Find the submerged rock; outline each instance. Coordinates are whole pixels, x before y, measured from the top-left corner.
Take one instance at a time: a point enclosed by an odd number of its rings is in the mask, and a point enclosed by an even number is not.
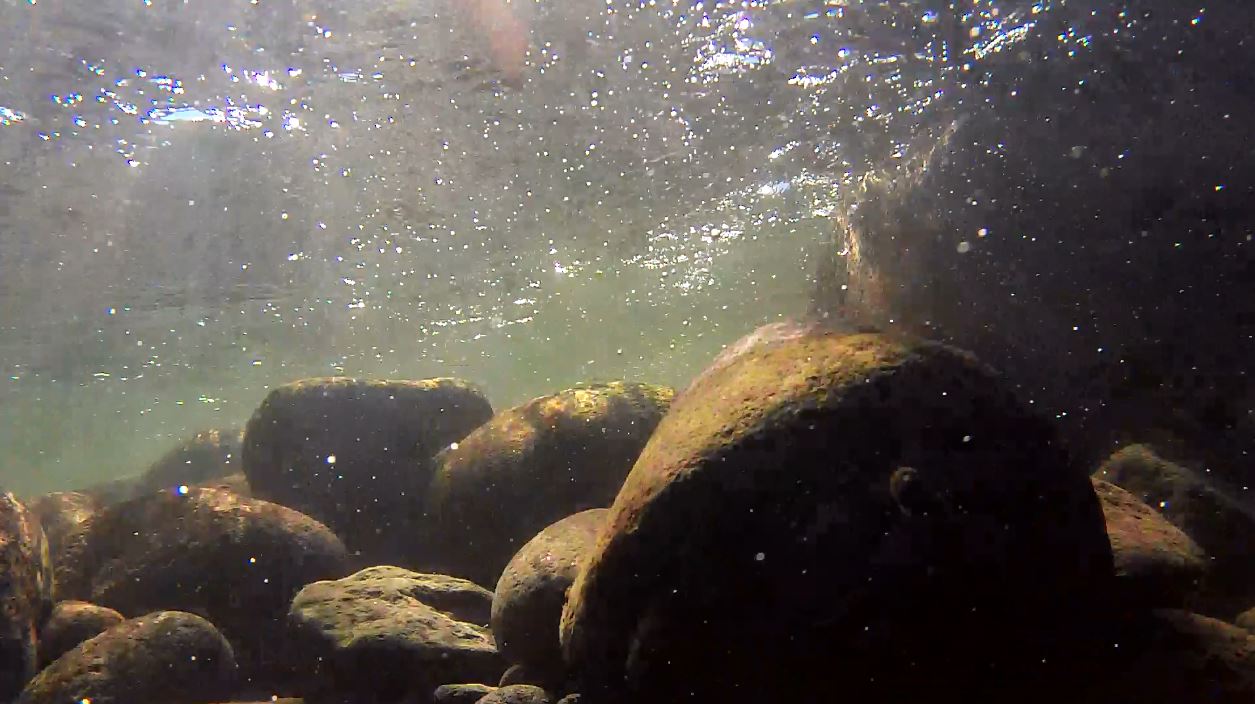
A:
[[[50,611],[53,597],[53,581],[48,549],[42,528],[34,515],[10,493],[0,494],[0,606],[0,689],[0,701],[7,701],[13,698],[36,672],[38,660],[36,630]]]
[[[228,702],[224,704],[304,704],[304,700],[297,698],[271,698],[263,701],[243,702]]]
[[[610,509],[607,525],[570,591],[561,622],[561,646],[586,695],[619,692],[632,701],[684,699],[749,702],[813,697],[814,673],[831,679],[849,700],[975,701],[1054,684],[1055,654],[1067,652],[1096,588],[1106,596],[1113,564],[1099,504],[1085,472],[1071,464],[1050,425],[1015,399],[1000,379],[970,356],[947,347],[886,336],[821,334],[748,352],[686,391],[660,423]]]
[[[419,381],[366,381],[343,378],[312,378],[274,388],[247,423],[242,466],[255,495],[303,511],[332,527],[353,551],[360,552],[368,563],[412,563],[417,544],[424,540],[424,532],[418,518],[424,492],[430,479],[432,456],[492,417],[492,408],[479,390],[458,379],[434,379]]]
[[[493,586],[513,554],[548,524],[582,510],[608,506],[675,394],[672,389],[663,386],[617,382],[567,390],[534,400],[501,413],[441,455],[426,498],[426,511],[436,523],[438,539],[432,542],[434,562],[441,570]]]
[[[551,681],[562,674],[563,664],[558,638],[559,625],[568,590],[575,579],[581,562],[593,549],[598,533],[606,521],[607,510],[591,509],[563,519],[544,529],[518,552],[506,567],[497,584],[492,606],[492,629],[499,648],[508,661],[529,666],[541,680],[527,680],[521,683],[537,684]]]
[[[1135,604],[1164,607],[1181,607],[1199,590],[1208,567],[1207,556],[1197,544],[1160,514],[1128,492],[1104,480],[1092,479],[1093,485],[1101,504],[1113,553],[1115,573],[1121,598]]]
[[[332,694],[366,702],[394,701],[408,695],[426,697],[439,685],[451,682],[495,682],[504,668],[488,629],[480,624],[490,607],[491,594],[468,581],[442,575],[418,574],[398,567],[382,566],[369,568],[339,580],[318,582],[305,587],[293,601],[287,618],[307,662],[314,663],[314,688],[322,697]]]
[[[552,704],[554,700],[550,694],[540,687],[529,685],[510,685],[498,689],[478,701],[484,704]]]
[[[199,487],[223,489],[233,492],[243,497],[252,497],[252,492],[246,476],[241,472],[205,482],[195,485]]]
[[[561,666],[547,668],[543,671],[527,665],[513,664],[503,673],[498,683],[499,687],[522,684],[534,685],[545,688],[561,685],[561,680],[558,676],[561,672]],[[556,643],[557,629],[557,620],[553,622],[554,639]],[[494,629],[494,636],[498,638],[498,644],[500,648],[500,638]],[[559,604],[558,617],[560,617],[561,607]]]
[[[1070,699],[1088,704],[1108,704],[1112,702],[1137,702],[1141,704],[1175,704],[1206,701],[1221,704],[1239,704],[1255,700],[1255,635],[1227,623],[1185,611],[1162,610],[1153,612],[1139,612],[1125,618],[1110,638],[1119,648],[1106,648],[1102,659],[1104,666],[1092,686],[1076,691]]]
[[[163,455],[144,472],[137,488],[137,495],[162,490],[175,491],[181,486],[194,486],[222,478],[241,471],[240,453],[243,433],[239,428],[228,430],[213,429],[200,432]]]
[[[231,641],[247,677],[272,667],[282,648],[283,624],[290,599],[308,583],[345,574],[348,569],[344,546],[328,528],[309,517],[279,505],[240,496],[222,489],[193,488],[185,495],[163,491],[112,506],[85,524],[61,553],[56,574],[64,596],[109,607],[131,617],[162,609],[174,609],[201,614],[212,620]]]
[[[117,625],[126,619],[115,610],[80,601],[62,601],[55,606],[47,621],[39,631],[39,667],[43,668],[83,642]]]
[[[432,704],[473,704],[479,701],[489,694],[497,690],[497,687],[480,684],[452,684],[437,687],[432,696]]]
[[[229,693],[237,671],[230,646],[211,623],[194,614],[166,611],[124,622],[84,642],[55,661],[26,686],[16,704],[67,704],[88,701],[94,704],[135,704],[142,702],[169,704],[195,704],[222,700]]]
[[[29,502],[29,508],[43,527],[51,555],[57,555],[63,547],[66,538],[82,524],[101,510],[104,504],[97,497],[85,492],[70,491],[52,493],[39,496]]]
[[[1250,539],[1255,533],[1255,508],[1227,493],[1221,487],[1186,467],[1164,459],[1147,445],[1133,445],[1121,449],[1105,461],[1095,475],[1125,489],[1152,507],[1157,507],[1160,513],[1200,545],[1211,558],[1210,574],[1201,597],[1203,611],[1230,618],[1249,605],[1255,595],[1255,560],[1251,560]]]

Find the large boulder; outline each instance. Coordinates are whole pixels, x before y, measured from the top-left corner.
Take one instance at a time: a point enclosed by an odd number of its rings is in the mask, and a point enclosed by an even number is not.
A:
[[[1178,607],[1186,605],[1199,590],[1208,567],[1207,555],[1189,536],[1174,526],[1162,515],[1130,493],[1111,483],[1100,479],[1091,479],[1100,500],[1112,549],[1118,588],[1122,599],[1145,606]]]
[[[492,604],[492,628],[498,647],[509,662],[527,666],[545,682],[551,682],[562,674],[563,664],[558,638],[559,625],[568,590],[575,579],[581,562],[592,550],[607,515],[606,509],[590,509],[563,519],[546,528],[521,548],[507,566],[498,581]]]
[[[48,549],[43,532],[36,517],[11,493],[0,494],[0,605],[0,688],[0,701],[7,701],[13,698],[36,672],[38,659],[36,630],[51,610],[53,595],[53,578]]]
[[[57,577],[62,596],[112,608],[129,617],[165,609],[188,611],[209,617],[231,641],[247,678],[273,669],[282,650],[281,637],[289,602],[303,586],[317,580],[342,576],[349,571],[345,546],[329,529],[306,515],[276,504],[242,497],[224,489],[192,488],[185,494],[163,491],[111,506],[83,525],[57,559]]]
[[[180,612],[160,612],[124,622],[84,642],[55,661],[25,687],[16,704],[136,704],[142,702],[166,704],[197,704],[225,699],[234,683],[236,667],[230,646],[214,626],[199,616]]]
[[[503,412],[442,454],[426,498],[426,512],[435,523],[437,538],[429,544],[432,562],[440,571],[463,576],[485,585],[493,586],[514,553],[546,526],[576,511],[609,506],[635,460],[675,396],[671,388],[646,384],[615,382],[571,389],[536,399]]]
[[[29,500],[28,506],[43,528],[51,555],[57,555],[64,545],[65,539],[83,523],[101,510],[103,503],[99,498],[86,492],[66,491],[42,495]]]
[[[561,622],[561,648],[589,697],[619,691],[631,701],[685,697],[733,702],[813,697],[814,672],[839,683],[848,700],[970,701],[1062,685],[1057,669],[1095,603],[1109,596],[1113,562],[1099,505],[1085,472],[1069,460],[1050,424],[1020,403],[997,376],[967,354],[939,345],[880,335],[815,334],[748,352],[687,390],[659,425],[611,507],[606,527],[570,591]]]
[[[309,584],[293,600],[287,619],[306,661],[313,665],[307,697],[335,697],[364,702],[389,702],[412,696],[425,700],[437,686],[452,682],[496,682],[505,666],[485,625],[492,594],[468,581],[442,575],[420,574],[389,565],[369,568],[342,579]]]
[[[273,388],[247,424],[243,450],[243,470],[255,495],[302,511],[329,525],[366,564],[393,563],[412,564],[417,544],[425,540],[419,517],[423,494],[430,480],[432,458],[441,450],[461,439],[492,416],[492,408],[479,390],[458,379],[433,379],[418,381],[367,381],[344,378],[313,378]]]
[[[1250,536],[1255,534],[1255,506],[1239,499],[1221,485],[1186,467],[1161,457],[1150,446],[1138,444],[1124,447],[1107,459],[1094,475],[1122,487],[1159,512],[1201,546],[1211,558],[1209,574],[1198,608],[1206,613],[1230,619],[1255,600],[1255,560],[1251,560]]]
[[[81,643],[123,622],[125,618],[115,610],[80,601],[71,600],[58,603],[45,623],[40,630],[38,647],[39,665],[41,669]]]

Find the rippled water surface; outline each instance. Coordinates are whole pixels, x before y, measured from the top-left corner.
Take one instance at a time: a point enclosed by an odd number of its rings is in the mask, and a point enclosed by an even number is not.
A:
[[[1141,15],[1122,4],[970,0],[959,3],[765,0],[738,3],[598,0],[417,0],[371,3],[317,1],[0,0],[0,444],[7,456],[2,479],[27,492],[135,472],[173,441],[203,427],[241,424],[270,385],[307,375],[462,376],[482,384],[498,407],[594,378],[636,378],[682,384],[725,344],[756,325],[805,310],[850,189],[870,175],[905,172],[969,111],[1009,94],[999,66],[1033,38],[1037,57],[1064,65],[1139,27]],[[983,230],[956,237],[958,253],[979,249]],[[1201,5],[1182,33],[1208,31],[1207,9]]]

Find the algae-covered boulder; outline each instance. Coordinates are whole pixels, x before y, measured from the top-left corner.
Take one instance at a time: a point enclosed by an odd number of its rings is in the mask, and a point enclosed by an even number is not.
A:
[[[36,629],[51,610],[53,595],[53,581],[48,549],[43,532],[36,517],[11,493],[0,494],[0,608],[0,701],[9,701],[36,672],[38,659]]]
[[[475,704],[498,688],[481,684],[451,684],[438,687],[433,693],[431,698],[433,704]]]
[[[479,700],[483,704],[552,704],[554,700],[552,696],[542,688],[531,685],[511,685],[501,687]]]
[[[82,526],[57,560],[57,579],[63,596],[113,608],[129,618],[165,608],[202,614],[216,624],[232,643],[247,676],[269,668],[282,647],[281,638],[288,605],[300,588],[317,580],[342,576],[349,570],[344,545],[328,528],[300,512],[268,502],[246,498],[224,489],[192,488],[185,494],[161,491],[110,507]]]
[[[58,603],[45,623],[40,630],[38,648],[40,669],[45,667],[65,653],[87,640],[123,622],[126,618],[115,610],[80,601],[71,600]]]
[[[241,471],[240,453],[243,431],[239,428],[228,430],[211,429],[200,432],[171,449],[149,466],[140,479],[137,494],[161,490],[175,490],[181,486],[192,486],[212,481]]]
[[[51,555],[59,554],[66,538],[84,522],[100,511],[104,505],[99,498],[86,492],[66,491],[41,495],[29,501],[27,505],[43,527]]]
[[[457,379],[433,379],[417,381],[367,381],[344,378],[313,378],[273,388],[247,424],[243,450],[243,469],[256,496],[298,509],[326,523],[342,537],[350,549],[363,555],[367,563],[412,563],[416,543],[425,539],[419,517],[423,493],[429,483],[433,456],[492,417],[492,408],[478,389]]]
[[[1181,607],[1199,590],[1208,566],[1207,556],[1197,544],[1160,514],[1130,493],[1104,480],[1092,479],[1094,487],[1101,504],[1113,553],[1115,573],[1121,598],[1135,604],[1163,607]]]
[[[393,701],[410,695],[424,699],[438,686],[453,682],[495,682],[504,668],[488,629],[482,624],[490,607],[491,594],[471,582],[442,575],[418,574],[394,566],[371,567],[339,580],[318,582],[305,587],[293,600],[287,619],[307,663],[313,664],[311,691],[323,697],[333,696],[362,701]]]
[[[944,346],[879,335],[816,334],[748,352],[700,381],[677,400],[641,454],[609,512],[607,524],[570,590],[561,625],[561,645],[586,697],[617,691],[632,700],[762,701],[812,697],[815,672],[842,686],[842,699],[947,701],[1001,696],[1000,687],[1029,689],[1055,681],[1055,654],[1066,651],[1095,591],[1105,594],[1112,577],[1112,559],[1100,508],[1086,473],[1070,461],[1050,424],[1019,402],[997,375],[966,354]]]
[[[1255,596],[1255,560],[1251,559],[1250,539],[1255,533],[1255,507],[1189,468],[1163,458],[1147,445],[1131,445],[1118,451],[1104,462],[1095,475],[1125,489],[1159,512],[1200,545],[1212,560],[1202,599],[1204,611],[1229,618],[1247,607]]]
[[[195,704],[225,700],[235,679],[236,667],[230,646],[212,624],[197,615],[179,612],[160,612],[124,622],[84,642],[55,661],[26,686],[17,700],[17,704],[137,704],[143,702],[167,704]]]
[[[492,628],[499,649],[509,662],[529,666],[546,681],[562,673],[562,657],[558,640],[558,628],[568,589],[574,581],[581,561],[591,552],[607,514],[606,509],[590,509],[563,519],[547,527],[521,548],[504,570],[497,584],[492,606]]]
[[[438,539],[432,542],[432,561],[443,571],[465,577],[493,586],[509,560],[521,546],[552,522],[579,511],[608,506],[675,394],[671,388],[644,384],[616,382],[571,389],[506,410],[442,454],[426,498],[426,513],[436,522]]]

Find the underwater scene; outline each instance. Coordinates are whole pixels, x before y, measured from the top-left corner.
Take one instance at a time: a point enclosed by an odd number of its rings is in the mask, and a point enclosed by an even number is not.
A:
[[[1255,704],[1255,141],[1255,3],[1235,0],[0,0],[0,704],[904,704]]]

